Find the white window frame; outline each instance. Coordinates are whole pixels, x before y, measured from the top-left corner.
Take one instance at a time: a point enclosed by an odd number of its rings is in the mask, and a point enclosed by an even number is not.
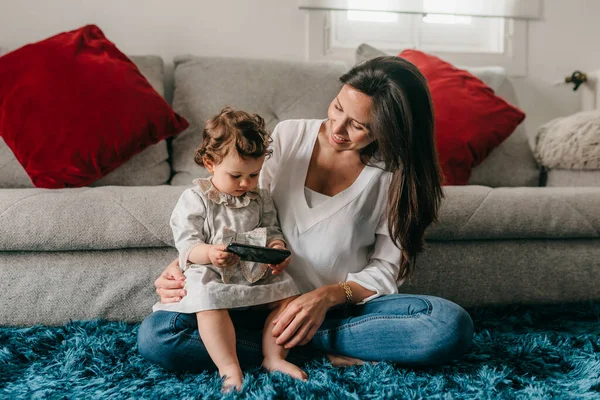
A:
[[[501,53],[449,52],[427,51],[458,66],[466,66],[479,67],[495,65],[503,67],[509,76],[523,77],[527,75],[527,20],[505,19],[505,51]],[[311,61],[342,61],[349,65],[354,65],[356,49],[330,47],[331,23],[331,12],[326,10],[312,10],[307,13],[306,19],[307,31],[307,51],[306,58]],[[380,50],[395,56],[405,48],[385,49]]]

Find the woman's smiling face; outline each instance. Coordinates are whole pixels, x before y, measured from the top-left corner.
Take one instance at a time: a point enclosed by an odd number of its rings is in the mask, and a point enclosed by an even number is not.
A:
[[[329,120],[326,124],[326,132],[329,144],[337,151],[346,151],[348,150],[359,151],[370,144],[374,140],[370,134],[372,98],[349,85],[344,85],[338,94],[331,103],[328,110],[328,114]]]

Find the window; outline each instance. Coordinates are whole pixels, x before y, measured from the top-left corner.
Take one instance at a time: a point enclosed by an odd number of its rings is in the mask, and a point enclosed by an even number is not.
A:
[[[490,18],[437,14],[406,14],[382,12],[360,11],[331,11],[331,33],[329,47],[334,48],[355,48],[362,43],[367,42],[376,47],[387,49],[414,48],[426,51],[465,52],[484,53],[504,53],[504,33],[505,23],[503,18]]]
[[[313,10],[308,15],[308,60],[341,60],[349,64],[354,63],[354,51],[361,43],[367,43],[390,54],[396,54],[407,48],[419,49],[439,56],[456,65],[471,66],[485,66],[496,65],[504,67],[509,75],[523,77],[526,73],[527,21],[522,19],[468,16],[452,14],[453,4],[458,0],[423,0],[425,9],[432,4],[440,11],[440,3],[445,14],[402,13],[371,11],[331,10]],[[369,6],[373,9],[384,9],[386,0],[369,0]],[[348,0],[349,3],[362,0]]]

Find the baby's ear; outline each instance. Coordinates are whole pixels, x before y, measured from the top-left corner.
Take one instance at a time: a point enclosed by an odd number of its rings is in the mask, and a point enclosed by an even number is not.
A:
[[[210,174],[214,174],[214,163],[210,158],[205,155],[202,158],[202,162],[204,166],[208,171]]]

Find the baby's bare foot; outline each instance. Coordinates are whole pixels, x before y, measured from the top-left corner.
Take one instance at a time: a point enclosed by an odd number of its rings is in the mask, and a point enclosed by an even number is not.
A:
[[[219,373],[222,378],[224,378],[223,385],[223,392],[229,392],[233,390],[240,391],[242,386],[243,378],[242,372],[238,364],[232,364],[219,369]]]
[[[291,376],[297,379],[303,380],[307,380],[308,376],[304,371],[295,365],[283,359],[274,357],[272,358],[264,358],[262,366],[271,372],[277,371],[282,372]]]
[[[377,364],[377,362],[369,361],[371,362],[366,362],[362,360],[355,358],[346,356],[330,354],[327,354],[327,356],[332,365],[336,367],[343,367],[357,365],[362,365],[366,363]]]

